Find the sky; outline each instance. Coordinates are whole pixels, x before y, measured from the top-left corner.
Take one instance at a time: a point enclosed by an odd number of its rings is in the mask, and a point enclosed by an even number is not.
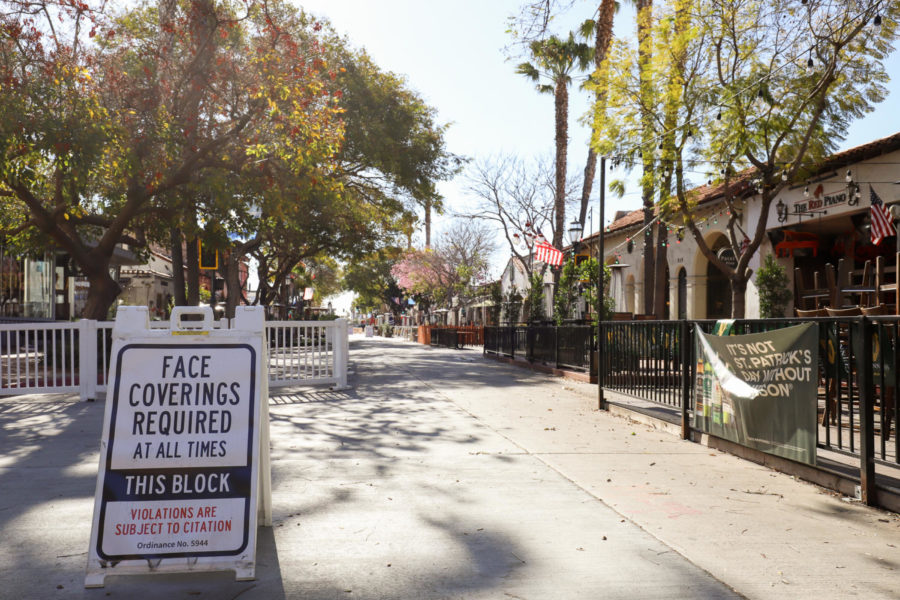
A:
[[[516,14],[524,0],[293,0],[310,13],[327,18],[338,32],[347,36],[354,47],[364,47],[382,69],[405,75],[409,86],[437,111],[438,122],[451,124],[446,137],[448,151],[473,159],[485,159],[505,153],[527,158],[552,157],[554,147],[553,96],[537,93],[532,83],[514,72],[516,64],[524,59],[508,59],[503,50],[513,39],[506,32],[509,16]],[[887,64],[888,73],[897,75],[897,82],[890,83],[891,95],[872,113],[852,125],[839,151],[900,131],[900,53],[894,52]],[[589,108],[589,92],[571,89],[569,173],[582,172],[590,133],[587,127],[576,122]],[[462,211],[471,203],[462,175],[452,181],[441,183],[439,189],[450,211]],[[581,21],[592,16],[598,1],[578,0],[568,14],[558,20],[555,29],[564,32],[575,28]],[[606,224],[617,211],[639,209],[641,198],[632,184],[621,199],[606,195]],[[621,38],[634,36],[634,14],[627,2],[616,16],[614,34]],[[498,276],[509,254],[506,248],[496,254],[492,274]],[[446,217],[436,219],[437,233],[449,221]],[[606,180],[625,177],[625,173],[610,172]],[[592,199],[596,205],[597,184]],[[595,217],[594,232],[600,227]]]

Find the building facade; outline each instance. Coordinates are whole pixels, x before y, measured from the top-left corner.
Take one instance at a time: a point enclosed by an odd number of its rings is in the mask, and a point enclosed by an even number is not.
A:
[[[874,262],[878,256],[891,257],[887,262],[892,278],[895,253],[898,249],[896,236],[887,237],[876,244],[870,240],[872,199],[876,196],[887,206],[900,202],[900,137],[899,133],[833,155],[821,162],[805,181],[786,186],[773,200],[765,217],[766,234],[759,249],[751,258],[749,266],[755,274],[767,254],[772,254],[784,268],[793,285],[796,270],[804,280],[800,287],[813,287],[812,275],[844,259],[851,275],[861,273],[867,261]],[[667,226],[666,265],[666,313],[658,318],[718,319],[731,317],[731,282],[704,256],[690,232],[679,226],[675,216]],[[644,246],[645,230],[642,209],[617,216],[604,235],[604,259],[612,268],[611,294],[615,301],[617,311],[638,314],[643,312],[645,292],[642,253],[655,250]],[[693,190],[699,199],[692,215],[708,247],[724,262],[736,261],[729,240],[726,225],[730,215],[720,186],[702,186]],[[748,185],[738,202],[740,231],[753,232],[762,217],[760,194]],[[759,318],[759,297],[754,274],[748,283],[744,298],[746,318]],[[595,234],[583,241],[596,250],[600,235]]]

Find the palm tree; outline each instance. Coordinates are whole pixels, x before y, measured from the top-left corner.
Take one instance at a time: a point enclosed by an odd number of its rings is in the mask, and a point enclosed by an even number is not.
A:
[[[537,84],[538,91],[542,93],[553,93],[555,102],[555,218],[553,236],[553,245],[559,249],[561,245],[563,232],[565,227],[566,174],[568,135],[568,87],[572,80],[571,73],[576,70],[585,70],[591,62],[593,50],[589,45],[575,40],[574,34],[570,33],[567,39],[562,39],[554,35],[542,40],[535,40],[528,45],[533,62],[526,62],[518,65],[516,72],[527,77]]]
[[[618,9],[618,3],[614,0],[601,0],[596,21],[588,20],[582,25],[581,34],[586,40],[594,37],[593,61],[595,71],[599,71],[605,59],[613,37],[613,24],[614,16]],[[593,183],[596,173],[597,156],[591,144],[589,144],[587,161],[585,166],[579,217],[579,222],[584,224]],[[604,93],[598,89],[595,96],[595,101],[598,105],[603,102]]]

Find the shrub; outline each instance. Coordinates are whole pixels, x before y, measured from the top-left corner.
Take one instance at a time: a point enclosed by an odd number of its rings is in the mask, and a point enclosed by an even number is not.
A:
[[[767,254],[763,263],[757,272],[756,283],[759,295],[760,311],[760,318],[783,318],[788,302],[793,298],[789,286],[789,281],[785,273],[784,267],[777,262],[772,254]]]

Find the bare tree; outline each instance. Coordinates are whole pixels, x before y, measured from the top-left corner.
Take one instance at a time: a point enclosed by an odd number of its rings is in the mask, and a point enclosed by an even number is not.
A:
[[[475,208],[464,216],[492,223],[502,234],[513,256],[519,258],[525,266],[530,277],[532,268],[530,257],[535,241],[529,234],[535,232],[550,233],[549,239],[553,239],[555,220],[554,200],[555,196],[555,172],[551,159],[529,163],[511,154],[489,159],[479,159],[472,163],[467,172],[467,191],[476,201]],[[575,197],[577,175],[567,182],[565,193],[567,203],[571,203]]]

